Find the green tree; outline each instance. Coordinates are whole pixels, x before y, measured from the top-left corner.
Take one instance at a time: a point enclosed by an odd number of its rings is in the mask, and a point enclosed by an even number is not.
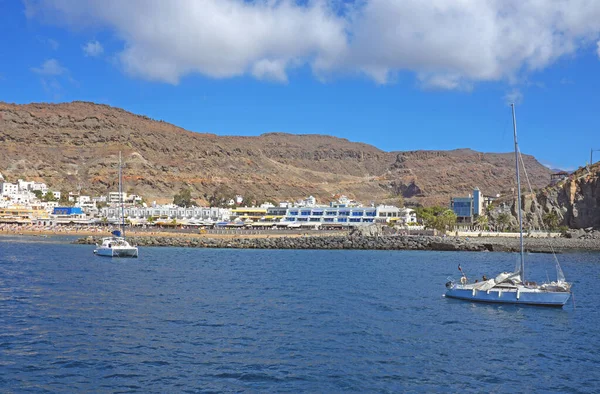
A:
[[[49,190],[43,197],[43,201],[56,201],[57,199],[55,198],[53,192]]]
[[[489,219],[488,218],[486,215],[478,215],[475,220],[475,225],[481,229],[483,230],[488,228]]]
[[[70,205],[70,202],[68,198],[68,192],[64,191],[61,191],[61,196],[59,200],[59,204],[64,206],[66,205]]]
[[[503,231],[510,225],[511,221],[511,217],[509,214],[505,213],[501,213],[498,217],[496,221],[500,230]]]
[[[191,194],[191,190],[188,188],[182,188],[179,193],[174,196],[173,203],[178,206],[183,207],[194,206],[198,205],[193,200]]]
[[[33,190],[33,194],[35,195],[37,199],[42,200],[43,198],[43,192],[40,190]]]
[[[432,207],[418,207],[416,210],[417,217],[423,224],[427,228],[436,229],[440,231],[445,231],[455,226],[456,225],[457,217],[453,211],[445,207],[437,206]]]
[[[440,231],[445,231],[451,229],[455,227],[457,220],[457,216],[451,209],[447,209],[438,215],[437,214],[435,224],[435,228]]]
[[[550,211],[552,212],[545,213],[542,218],[543,222],[548,229],[550,230],[554,230],[558,228],[560,221],[559,217],[558,216],[555,211]]]

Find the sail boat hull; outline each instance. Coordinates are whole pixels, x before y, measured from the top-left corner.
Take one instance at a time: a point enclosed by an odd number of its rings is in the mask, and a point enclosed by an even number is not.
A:
[[[461,285],[456,285],[446,291],[445,297],[476,302],[511,304],[546,306],[551,306],[560,307],[564,306],[570,297],[570,292],[557,292],[540,290],[540,289],[522,287],[517,289],[507,289],[501,290],[497,289],[481,290],[466,288],[461,288]]]
[[[95,254],[99,256],[112,257],[127,257],[138,258],[138,248],[129,244],[124,238],[120,237],[108,237],[103,239],[101,245],[97,245],[97,247],[94,251]]]

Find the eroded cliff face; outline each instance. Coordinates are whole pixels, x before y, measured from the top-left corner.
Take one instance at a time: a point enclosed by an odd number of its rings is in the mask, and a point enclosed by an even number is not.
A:
[[[600,165],[595,165],[590,172],[582,170],[575,174],[572,179],[567,180],[558,193],[556,202],[566,209],[564,223],[571,228],[587,228],[589,227],[600,228]]]
[[[116,190],[118,151],[123,152],[125,190],[161,202],[171,201],[181,187],[189,187],[199,203],[205,203],[212,195],[252,195],[258,199],[289,200],[313,195],[321,201],[329,201],[335,194],[343,194],[363,202],[395,203],[400,195],[407,201],[428,205],[448,205],[451,196],[468,195],[477,185],[485,194],[494,194],[509,189],[513,183],[512,154],[481,153],[466,149],[446,151],[387,152],[369,145],[323,135],[296,135],[273,133],[252,137],[218,136],[212,134],[191,132],[162,121],[158,121],[105,105],[83,102],[59,104],[39,104],[17,105],[0,103],[0,171],[10,182],[20,178],[44,181],[54,190],[71,191],[81,186],[83,193],[102,194]],[[541,187],[548,183],[550,171],[530,156],[523,156],[531,168],[531,178],[534,186]]]
[[[600,228],[600,162],[589,168],[583,168],[572,174],[566,179],[554,185],[541,189],[534,193],[523,193],[522,211],[525,227],[539,229],[546,227],[553,220],[552,216],[555,215],[556,225],[565,226],[573,229]],[[492,224],[499,227],[498,217],[502,213],[507,213],[511,215],[509,227],[515,228],[518,224],[517,220],[516,197],[506,198],[490,215]]]

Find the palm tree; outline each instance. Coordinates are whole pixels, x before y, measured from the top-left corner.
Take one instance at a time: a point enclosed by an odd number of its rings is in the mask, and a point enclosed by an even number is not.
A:
[[[489,219],[488,218],[486,215],[479,215],[476,219],[475,224],[480,230],[484,230],[488,228]]]
[[[502,231],[504,231],[510,223],[511,221],[510,215],[506,213],[501,213],[496,220],[498,225]]]

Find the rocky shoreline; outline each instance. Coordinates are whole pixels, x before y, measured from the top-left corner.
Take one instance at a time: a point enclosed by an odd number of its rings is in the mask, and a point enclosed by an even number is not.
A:
[[[181,247],[214,248],[261,249],[357,249],[380,250],[417,250],[440,251],[493,251],[514,252],[519,250],[519,240],[515,238],[487,237],[472,237],[474,238],[427,236],[400,236],[396,235],[378,236],[351,235],[349,236],[319,236],[247,238],[242,237],[222,238],[170,236],[153,237],[149,236],[143,236],[127,237],[133,244],[143,247]],[[578,239],[556,238],[552,239],[536,238],[525,238],[525,251],[540,253],[549,253],[553,251],[577,250],[600,251],[600,240],[594,239]],[[76,244],[95,244],[101,242],[101,237],[89,236],[77,239]]]

